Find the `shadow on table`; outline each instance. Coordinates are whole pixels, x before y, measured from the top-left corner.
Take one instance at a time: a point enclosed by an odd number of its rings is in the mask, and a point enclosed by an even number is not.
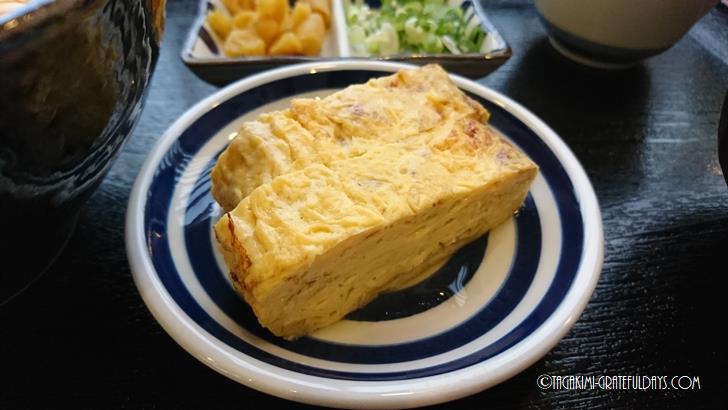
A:
[[[725,296],[725,271],[728,264],[728,254],[725,250],[728,242],[728,208],[721,206],[696,211],[695,215],[667,218],[658,231],[642,231],[612,244],[611,258],[607,263],[595,295],[582,318],[594,324],[601,324],[597,336],[604,338],[602,351],[594,351],[595,360],[605,373],[620,374],[629,372],[644,375],[696,376],[700,378],[701,390],[673,390],[661,392],[674,406],[682,402],[693,408],[706,408],[714,406],[721,395],[719,390],[726,382],[724,367],[726,360],[724,341],[718,335],[721,323],[725,323],[723,303]],[[634,367],[643,362],[644,367]]]
[[[642,160],[645,136],[649,133],[649,98],[652,79],[648,67],[642,64],[623,70],[603,70],[586,67],[573,62],[560,55],[545,38],[534,42],[516,64],[503,87],[506,94],[523,104],[540,117],[559,134],[574,152],[591,176],[598,176],[593,182],[598,192],[603,185],[608,187],[616,179],[632,182],[622,187],[622,195],[629,197],[640,187],[642,179],[635,177],[645,172]]]
[[[650,89],[650,73],[642,63],[631,68],[622,70],[604,70],[591,68],[577,64],[562,56],[552,48],[545,38],[532,44],[521,59],[505,86],[506,94],[519,101],[540,116],[563,136],[569,142],[575,142],[605,138],[638,141],[642,139],[642,121],[638,120],[648,112],[647,101]],[[604,134],[603,128],[609,128],[611,132]]]

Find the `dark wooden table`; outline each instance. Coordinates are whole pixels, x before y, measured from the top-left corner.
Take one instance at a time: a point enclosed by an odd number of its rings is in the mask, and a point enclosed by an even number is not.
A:
[[[606,243],[605,265],[597,289],[580,320],[557,347],[526,371],[490,390],[449,404],[453,408],[552,408],[556,407],[593,408],[728,408],[726,386],[726,345],[719,332],[726,330],[725,307],[728,266],[728,193],[716,156],[716,134],[721,103],[728,88],[728,63],[719,58],[704,32],[686,36],[671,50],[627,71],[602,72],[580,67],[560,57],[549,46],[530,1],[487,1],[486,8],[514,51],[513,59],[481,82],[523,103],[555,129],[581,160],[595,187],[603,212]],[[124,249],[124,215],[130,187],[150,147],[176,118],[197,101],[217,89],[198,80],[180,61],[179,53],[197,7],[196,0],[170,0],[163,51],[141,121],[102,186],[86,205],[74,236],[56,266],[22,296],[0,309],[0,409],[97,408],[305,408],[249,389],[214,372],[183,351],[153,319],[133,285]],[[566,375],[699,375],[701,390],[625,391],[578,390],[570,391],[540,390],[535,383],[539,374]]]

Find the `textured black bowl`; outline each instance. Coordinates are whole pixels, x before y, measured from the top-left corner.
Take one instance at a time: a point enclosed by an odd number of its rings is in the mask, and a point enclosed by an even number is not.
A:
[[[0,236],[2,244],[0,248],[0,305],[17,294],[45,270],[60,251],[73,229],[80,207],[99,184],[139,116],[148,84],[158,56],[164,18],[164,0],[32,0],[26,5],[0,17]]]

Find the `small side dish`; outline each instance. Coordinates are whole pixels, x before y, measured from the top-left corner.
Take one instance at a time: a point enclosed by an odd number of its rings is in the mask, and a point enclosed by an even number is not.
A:
[[[191,29],[188,41],[181,54],[182,59],[189,68],[204,80],[217,85],[222,85],[259,71],[297,63],[359,59],[398,61],[421,65],[437,63],[450,72],[473,78],[482,77],[503,64],[511,56],[511,49],[488,19],[481,2],[470,0],[390,0],[383,2],[376,0],[300,0],[296,1],[270,0],[200,0],[199,15]],[[271,10],[264,19],[259,9],[266,3]]]
[[[227,57],[274,55],[305,55],[312,56],[319,55],[328,29],[331,24],[331,8],[329,0],[297,0],[291,8],[287,0],[224,0],[225,9],[213,9],[207,13],[207,22],[219,38],[223,40],[223,51]]]

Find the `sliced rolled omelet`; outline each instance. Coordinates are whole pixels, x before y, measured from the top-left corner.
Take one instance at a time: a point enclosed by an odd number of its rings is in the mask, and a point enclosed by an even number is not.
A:
[[[444,259],[458,248],[508,219],[520,207],[538,168],[524,155],[488,130],[484,124],[467,119],[454,125],[452,134],[440,139],[437,147],[416,140],[373,145],[361,155],[324,164],[313,163],[291,172],[281,174],[254,189],[216,224],[215,231],[236,289],[253,309],[260,323],[278,336],[294,339],[336,322],[352,311],[364,305],[381,293],[409,282],[428,266]]]
[[[288,109],[261,115],[255,121],[247,122],[220,157],[212,173],[212,194],[225,211],[230,211],[259,185],[271,182],[276,176],[302,169],[311,164],[330,164],[335,161],[358,156],[383,143],[407,142],[420,143],[437,148],[450,143],[457,127],[470,122],[484,124],[488,119],[488,113],[482,106],[468,97],[453,84],[444,70],[437,65],[429,65],[418,69],[401,71],[389,76],[373,79],[364,84],[354,85],[321,99],[294,99]]]

